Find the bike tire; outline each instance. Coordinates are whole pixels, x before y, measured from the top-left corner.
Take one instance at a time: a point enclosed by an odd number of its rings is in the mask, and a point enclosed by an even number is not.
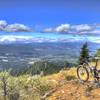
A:
[[[79,79],[80,80],[84,82],[88,81],[89,77],[89,73],[86,67],[84,67],[81,65],[79,65],[77,69],[77,75]],[[80,70],[81,68],[85,71],[87,76],[86,79],[82,79],[82,78],[79,73],[80,73]]]

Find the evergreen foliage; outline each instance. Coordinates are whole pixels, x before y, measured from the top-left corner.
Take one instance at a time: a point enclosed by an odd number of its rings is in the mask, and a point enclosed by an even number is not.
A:
[[[79,64],[83,64],[85,59],[86,60],[88,61],[89,59],[89,51],[87,42],[85,43],[84,43],[81,49],[79,60]]]

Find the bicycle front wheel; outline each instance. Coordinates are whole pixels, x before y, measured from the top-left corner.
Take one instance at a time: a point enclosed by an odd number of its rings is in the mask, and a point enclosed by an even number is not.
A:
[[[77,68],[77,75],[80,80],[85,82],[88,81],[89,77],[89,73],[87,69],[88,68],[86,68],[81,65]]]

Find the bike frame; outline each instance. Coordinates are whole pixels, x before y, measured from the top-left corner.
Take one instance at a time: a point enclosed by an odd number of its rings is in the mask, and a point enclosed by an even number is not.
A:
[[[99,70],[97,70],[98,60],[97,58],[96,61],[96,65],[94,66],[90,65],[88,61],[86,61],[83,63],[83,67],[88,68],[85,66],[88,66],[90,72],[94,78],[98,78],[98,74]]]

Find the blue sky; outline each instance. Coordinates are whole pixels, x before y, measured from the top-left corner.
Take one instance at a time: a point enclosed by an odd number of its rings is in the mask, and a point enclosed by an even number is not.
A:
[[[78,34],[87,34],[87,33],[95,35],[95,34],[100,35],[100,0],[0,0],[0,40],[1,42],[7,40],[15,41],[17,39],[19,40],[24,38],[26,40],[30,40],[31,36],[36,39],[32,39],[32,41],[44,40],[47,41],[59,41],[57,40],[61,39],[61,41],[73,40],[73,36],[75,40],[80,39],[78,40],[83,40],[87,38],[87,36],[82,36],[84,37],[78,36],[74,36]],[[89,36],[88,39],[93,41],[94,37]],[[66,33],[75,33],[75,35],[72,34],[70,36],[65,34]],[[95,41],[100,43],[100,39],[95,37],[96,40]],[[46,32],[41,34],[40,34],[36,32],[39,31]],[[57,33],[62,33],[60,34]],[[28,37],[29,35],[29,39]]]
[[[0,0],[0,33],[1,31],[3,32],[27,32],[32,31],[27,34],[32,34],[31,32],[35,32],[58,33],[82,33],[80,34],[87,33],[100,34],[100,0]],[[2,34],[1,32],[0,34]],[[21,34],[23,33],[19,33]]]
[[[34,27],[34,26],[39,28],[48,27],[59,25],[64,23],[77,24],[87,24],[100,23],[100,0],[0,0],[0,19],[5,20],[10,23],[22,23],[32,27]]]

